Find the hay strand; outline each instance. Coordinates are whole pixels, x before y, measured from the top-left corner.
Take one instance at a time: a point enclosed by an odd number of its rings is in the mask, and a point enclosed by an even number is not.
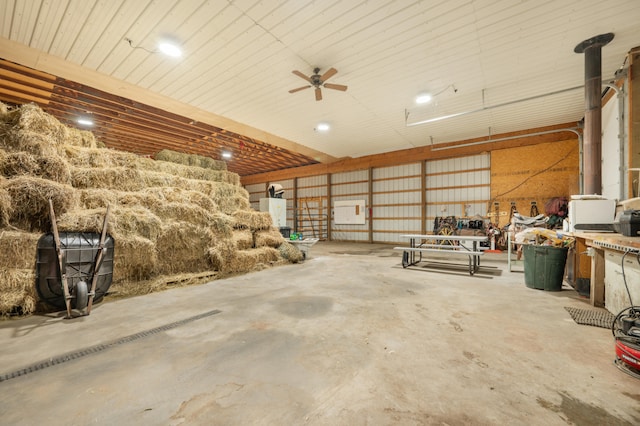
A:
[[[38,241],[42,234],[40,233],[31,233],[7,230],[0,231],[0,253],[3,253],[0,257],[0,268],[13,268],[34,270],[36,262],[37,246]]]

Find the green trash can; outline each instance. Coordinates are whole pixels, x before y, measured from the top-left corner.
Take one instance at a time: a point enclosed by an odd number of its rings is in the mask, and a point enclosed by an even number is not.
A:
[[[561,291],[563,282],[568,249],[560,247],[531,245],[524,245],[523,249],[524,261],[524,265],[525,285],[530,288],[539,289],[549,291]]]

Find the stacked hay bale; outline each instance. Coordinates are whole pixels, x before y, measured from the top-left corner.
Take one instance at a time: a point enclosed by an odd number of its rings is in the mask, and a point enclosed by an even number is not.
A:
[[[186,284],[205,281],[230,273],[242,273],[285,262],[296,262],[302,259],[301,254],[283,239],[273,226],[269,213],[252,211],[247,191],[240,186],[239,175],[226,171],[226,163],[199,156],[166,151],[160,152],[155,160],[101,147],[91,133],[66,127],[33,104],[10,108],[0,102],[0,262],[0,316],[12,313],[28,314],[39,308],[35,288],[36,243],[42,234],[50,232],[49,199],[53,201],[59,232],[100,232],[107,204],[111,210],[107,231],[115,241],[113,280],[110,294],[119,295],[143,294],[162,289],[171,284]]]

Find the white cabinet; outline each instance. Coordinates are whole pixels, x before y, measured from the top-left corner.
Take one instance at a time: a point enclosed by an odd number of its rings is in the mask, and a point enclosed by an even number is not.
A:
[[[287,206],[286,199],[276,198],[260,198],[260,211],[265,212],[269,212],[271,216],[273,221],[273,225],[278,228],[286,226],[286,212]]]
[[[622,260],[624,253],[617,251],[605,249],[605,308],[613,314],[617,314],[624,309],[630,306],[629,296],[624,284],[625,280],[635,306],[640,305],[640,264],[635,253],[628,253],[624,258],[624,274],[623,276]]]

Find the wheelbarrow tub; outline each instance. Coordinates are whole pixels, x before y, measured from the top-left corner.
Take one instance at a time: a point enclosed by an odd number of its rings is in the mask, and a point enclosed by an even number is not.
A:
[[[99,249],[101,233],[60,232],[60,239],[61,249],[65,253],[66,275],[70,293],[75,294],[75,288],[78,282],[84,281],[90,290],[96,259]],[[38,241],[37,248],[36,275],[36,290],[41,300],[56,308],[66,309],[57,254],[53,233],[43,235]],[[112,237],[107,235],[104,242],[105,249],[101,266],[98,273],[94,299],[94,303],[99,302],[108,291],[111,284],[113,275],[114,241]],[[72,308],[76,309],[74,297],[72,301]]]

